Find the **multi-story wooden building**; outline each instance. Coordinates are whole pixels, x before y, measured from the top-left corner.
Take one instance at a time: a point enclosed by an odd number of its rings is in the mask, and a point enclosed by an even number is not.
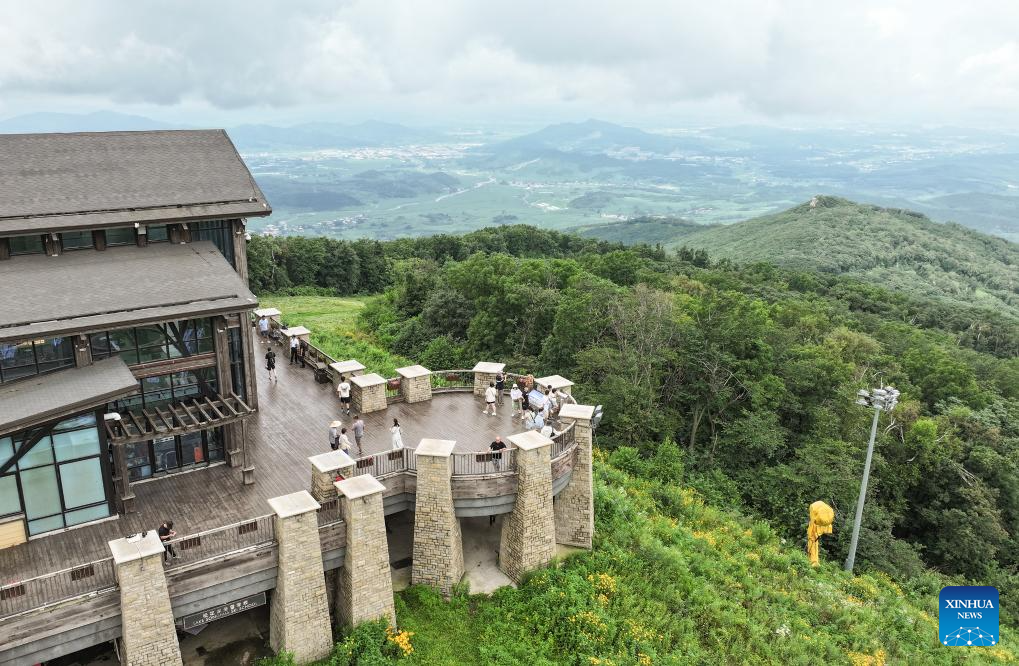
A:
[[[134,483],[223,462],[243,463],[243,482],[252,482],[253,466],[246,458],[245,420],[257,407],[249,311],[258,305],[247,285],[245,217],[270,215],[270,206],[224,131],[207,131],[0,135],[0,425],[0,546],[115,516],[132,509]]]

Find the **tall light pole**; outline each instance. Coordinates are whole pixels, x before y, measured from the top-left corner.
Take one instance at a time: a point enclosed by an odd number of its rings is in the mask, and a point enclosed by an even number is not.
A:
[[[856,404],[874,409],[874,413],[859,497],[857,505],[849,553],[843,569],[852,573],[854,566],[856,553],[862,521],[863,511],[879,417],[882,411],[891,411],[896,406],[900,392],[892,387],[874,389],[870,391],[861,389],[858,393]]]

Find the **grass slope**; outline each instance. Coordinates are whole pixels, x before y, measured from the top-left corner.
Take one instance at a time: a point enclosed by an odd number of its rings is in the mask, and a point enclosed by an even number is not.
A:
[[[264,295],[259,297],[260,307],[275,307],[281,311],[283,321],[288,325],[302,325],[311,330],[311,342],[337,360],[357,359],[366,366],[368,372],[376,372],[385,377],[394,377],[396,368],[411,365],[410,361],[389,352],[358,328],[357,319],[368,298],[362,297],[280,296]]]
[[[613,242],[619,242],[631,245],[642,243],[652,245],[661,244],[669,246],[679,245],[688,236],[699,233],[715,226],[713,225],[704,225],[679,219],[655,217],[645,217],[630,220],[580,226],[567,230],[585,236]]]
[[[1019,316],[1019,245],[973,231],[957,225],[936,223],[918,213],[855,203],[835,197],[815,197],[813,204],[807,203],[777,214],[752,219],[733,225],[715,227],[684,236],[681,241],[690,247],[706,249],[713,258],[728,258],[742,262],[766,261],[788,267],[854,275],[864,280],[911,294],[1000,309]]]
[[[681,453],[668,441],[647,461],[625,446],[610,454],[595,450],[596,537],[594,550],[571,556],[557,566],[535,572],[517,589],[503,588],[491,596],[472,595],[462,588],[448,603],[430,588],[414,586],[396,596],[399,629],[411,632],[407,654],[378,626],[365,625],[336,644],[333,656],[321,664],[512,664],[590,666],[670,664],[850,664],[854,666],[892,664],[1015,663],[1019,657],[1013,631],[1005,630],[1005,641],[993,648],[951,649],[938,644],[937,602],[939,588],[952,582],[932,572],[916,576],[904,590],[884,575],[848,575],[836,561],[825,561],[819,569],[811,568],[800,543],[786,543],[767,524],[712,505],[680,482],[684,477]],[[367,298],[266,296],[261,304],[282,309],[285,321],[311,328],[313,341],[338,358],[356,357],[386,376],[408,361],[387,353],[357,329],[357,317]],[[290,664],[284,657],[267,660],[265,664]]]

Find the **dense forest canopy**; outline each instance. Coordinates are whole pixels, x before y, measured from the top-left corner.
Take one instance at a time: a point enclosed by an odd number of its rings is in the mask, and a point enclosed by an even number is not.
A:
[[[606,418],[597,443],[624,461],[652,458],[665,440],[677,443],[682,458],[674,482],[699,489],[712,503],[743,509],[769,521],[784,538],[802,540],[806,505],[821,498],[837,510],[836,532],[824,545],[828,558],[840,560],[846,553],[871,414],[853,403],[857,389],[891,383],[903,392],[898,408],[881,422],[857,564],[906,580],[928,568],[998,587],[1004,596],[1003,612],[1015,618],[1019,573],[1019,344],[1010,321],[980,308],[961,308],[907,296],[833,274],[713,261],[705,252],[619,245],[518,226],[484,230],[460,237],[444,236],[380,243],[297,238],[252,240],[252,283],[259,291],[326,289],[341,293],[383,291],[362,312],[363,324],[393,351],[433,368],[461,367],[480,358],[506,361],[512,370],[564,374],[578,383],[583,401],[604,405]]]

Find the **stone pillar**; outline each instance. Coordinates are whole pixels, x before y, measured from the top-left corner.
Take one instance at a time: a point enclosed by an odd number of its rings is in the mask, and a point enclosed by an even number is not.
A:
[[[400,378],[401,392],[405,402],[411,403],[430,400],[432,396],[431,377],[431,371],[420,365],[414,365],[409,367],[399,368],[396,371]]]
[[[352,405],[355,412],[361,414],[385,410],[387,406],[386,393],[386,379],[377,374],[373,373],[354,377],[350,379]]]
[[[451,486],[452,464],[451,454],[456,444],[451,440],[422,439],[416,451],[417,465],[416,500],[414,526],[412,584],[423,584],[436,587],[447,599],[464,574],[464,561],[460,523],[455,514]]]
[[[572,421],[575,441],[577,449],[569,483],[555,499],[554,507],[556,536],[557,543],[591,549],[594,529],[592,450],[592,421],[595,407],[586,405],[566,404],[560,410],[559,417],[566,423]]]
[[[361,475],[335,483],[336,488],[340,496],[342,518],[345,522],[346,536],[345,562],[338,575],[336,605],[339,623],[345,626],[353,626],[365,621],[386,617],[394,627],[396,622],[383,503],[384,486],[371,475]]]
[[[311,463],[311,486],[310,493],[316,501],[322,503],[338,498],[334,483],[337,475],[349,479],[353,474],[355,463],[353,459],[341,450],[337,450],[309,457],[308,459]]]
[[[346,377],[348,381],[353,377],[363,375],[366,366],[354,359],[334,362],[329,364],[330,372],[333,381],[334,387],[338,387],[340,381],[340,377]]]
[[[535,431],[528,431],[508,437],[510,444],[516,447],[517,487],[515,503],[512,512],[504,516],[501,536],[499,562],[500,569],[516,582],[520,582],[525,572],[547,565],[555,555],[555,525],[553,509],[552,480],[550,458],[552,440]]]
[[[568,395],[571,395],[573,382],[559,375],[551,375],[553,376],[544,377],[536,379],[535,382],[542,390],[551,389],[554,391],[560,389]]]
[[[490,383],[494,383],[496,374],[505,370],[505,363],[482,362],[478,362],[473,369],[475,377],[473,395],[483,396]]]
[[[275,533],[278,544],[278,560],[276,586],[272,594],[270,613],[270,646],[277,653],[284,651],[292,652],[297,663],[303,663],[324,658],[330,654],[333,644],[319,533],[317,512],[320,506],[306,490],[270,499],[268,503],[275,513]]]
[[[120,590],[122,662],[125,666],[161,666],[182,663],[173,614],[162,563],[164,548],[155,530],[149,530],[144,536],[138,535],[109,542]]]

